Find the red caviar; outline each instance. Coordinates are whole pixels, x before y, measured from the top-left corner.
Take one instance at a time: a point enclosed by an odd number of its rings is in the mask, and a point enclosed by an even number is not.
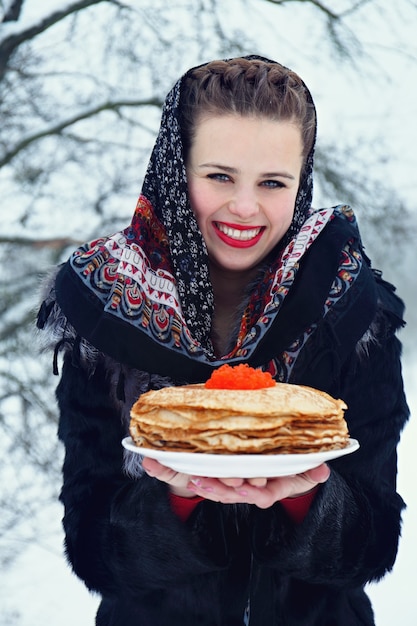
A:
[[[240,364],[236,366],[232,366],[226,364],[213,371],[212,375],[205,383],[205,387],[211,389],[260,389],[274,386],[275,382],[270,373],[257,369],[252,368],[247,364]]]

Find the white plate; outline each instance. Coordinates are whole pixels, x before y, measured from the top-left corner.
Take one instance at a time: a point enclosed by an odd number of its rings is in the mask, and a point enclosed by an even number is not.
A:
[[[225,478],[230,477],[248,478],[261,477],[276,477],[297,474],[316,467],[322,463],[351,453],[359,448],[358,440],[350,439],[346,448],[307,454],[296,454],[266,455],[258,454],[230,455],[202,453],[173,452],[164,450],[150,449],[136,446],[129,436],[121,441],[124,448],[146,457],[154,458],[163,464],[178,472],[197,476]]]

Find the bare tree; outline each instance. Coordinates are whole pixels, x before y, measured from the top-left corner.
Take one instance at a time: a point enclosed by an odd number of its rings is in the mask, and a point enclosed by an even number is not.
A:
[[[311,0],[235,0],[234,15],[222,0],[175,0],[169,3],[161,0],[63,0],[59,8],[42,7],[33,0],[3,1],[0,34],[0,192],[1,203],[0,256],[3,270],[0,279],[0,471],[5,478],[0,503],[5,512],[0,521],[0,537],[16,531],[20,520],[37,511],[58,489],[61,451],[56,441],[56,414],[50,363],[41,362],[32,336],[40,279],[49,267],[63,260],[77,242],[124,227],[130,218],[158,123],[163,99],[174,80],[188,67],[190,57],[196,63],[213,58],[249,53],[259,49],[252,28],[258,9],[271,11],[271,20],[280,15],[280,31],[285,30],[285,18],[291,10],[305,11],[320,35],[311,38],[311,54],[318,55],[317,41],[324,31],[329,49],[334,50],[339,63],[354,64],[358,55],[366,54],[364,43],[353,34],[351,19],[369,10],[382,11],[377,0],[330,2]],[[336,192],[351,202],[370,192],[369,177],[360,179],[344,154],[355,147],[344,145],[318,147],[317,162],[318,180],[325,194]],[[376,180],[379,192],[372,219],[378,226],[389,202],[389,218],[399,225],[398,215],[407,212],[402,200]],[[397,0],[395,11],[412,4],[409,0]]]

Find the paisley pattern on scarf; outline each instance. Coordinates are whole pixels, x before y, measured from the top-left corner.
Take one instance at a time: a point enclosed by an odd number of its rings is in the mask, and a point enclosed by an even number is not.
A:
[[[85,285],[90,290],[99,298],[103,306],[103,311],[122,319],[159,342],[177,349],[182,349],[194,356],[203,352],[198,342],[194,340],[189,331],[183,316],[176,282],[173,272],[166,232],[156,215],[150,202],[142,195],[138,201],[134,217],[130,226],[126,229],[109,237],[101,238],[82,246],[72,255],[70,262],[75,272]]]
[[[340,266],[324,306],[323,319],[333,306],[338,303],[347,292],[357,278],[362,267],[363,260],[361,255],[348,244],[343,248]],[[291,373],[299,354],[306,344],[308,340],[317,328],[317,324],[313,324],[308,328],[282,354],[271,360],[265,369],[270,372],[277,381],[286,382],[290,379]]]
[[[156,216],[149,201],[141,195],[131,226],[123,231],[107,238],[101,238],[83,246],[76,251],[70,261],[74,270],[82,282],[101,299],[104,311],[132,325],[139,331],[147,334],[154,340],[198,360],[215,360],[214,354],[194,338],[188,327],[182,311],[176,280],[170,262],[170,254],[165,230]],[[248,359],[260,340],[264,336],[278,312],[296,277],[301,259],[326,225],[340,209],[314,210],[297,235],[288,245],[281,256],[269,269],[254,291],[243,315],[236,344],[231,352],[224,356],[223,360]],[[360,268],[360,262],[347,248],[343,253],[341,265],[326,303],[325,315],[336,300],[345,294]],[[297,354],[313,331],[313,326],[272,366],[278,379],[286,379]]]

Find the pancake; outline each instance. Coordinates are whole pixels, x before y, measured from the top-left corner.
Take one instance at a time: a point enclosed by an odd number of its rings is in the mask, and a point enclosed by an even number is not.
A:
[[[202,384],[165,388],[144,393],[131,409],[130,435],[137,446],[164,450],[190,452],[229,454],[287,454],[316,452],[344,448],[348,443],[349,435],[344,417],[345,403],[321,391],[304,386],[273,382],[273,386],[257,389],[211,389]]]

